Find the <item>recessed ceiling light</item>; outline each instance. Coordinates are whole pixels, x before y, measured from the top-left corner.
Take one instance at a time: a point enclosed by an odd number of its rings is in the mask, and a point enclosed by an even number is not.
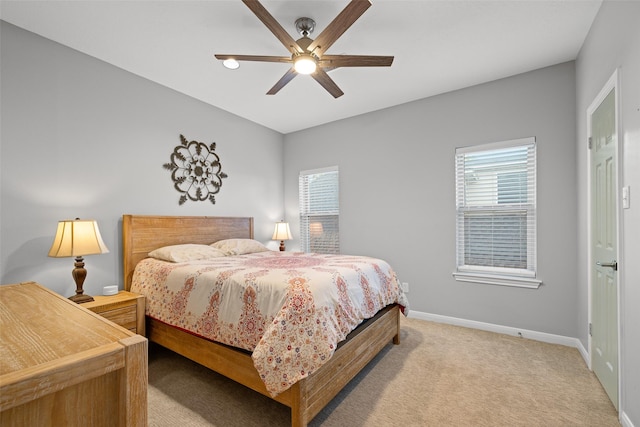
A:
[[[224,68],[225,67],[232,70],[238,69],[240,65],[238,61],[234,59],[227,59],[223,61]]]

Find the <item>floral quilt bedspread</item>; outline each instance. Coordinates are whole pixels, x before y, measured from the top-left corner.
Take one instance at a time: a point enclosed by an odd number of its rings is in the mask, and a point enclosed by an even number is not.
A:
[[[137,264],[131,290],[146,296],[146,314],[155,319],[218,342],[251,351],[254,364],[270,393],[275,396],[316,370],[332,356],[338,343],[362,322],[389,304],[399,303],[407,315],[408,303],[392,268],[383,260],[368,257],[268,251],[238,256],[230,256],[201,261],[174,263],[148,258]]]

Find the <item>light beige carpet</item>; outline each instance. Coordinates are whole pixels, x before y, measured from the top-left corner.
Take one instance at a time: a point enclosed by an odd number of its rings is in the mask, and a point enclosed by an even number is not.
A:
[[[389,345],[311,422],[310,426],[543,426],[619,426],[616,412],[593,373],[588,370],[578,351],[574,348],[537,342],[532,340],[403,317],[400,346]],[[149,423],[150,427],[241,426],[290,426],[290,414],[288,408],[152,343],[149,350]]]

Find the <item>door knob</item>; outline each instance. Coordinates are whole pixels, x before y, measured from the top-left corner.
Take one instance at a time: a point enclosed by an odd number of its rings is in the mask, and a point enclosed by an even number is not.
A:
[[[614,261],[607,263],[603,263],[599,261],[596,262],[597,265],[603,267],[609,267],[613,269],[615,271],[617,271],[618,267],[618,265],[616,260],[612,260]]]

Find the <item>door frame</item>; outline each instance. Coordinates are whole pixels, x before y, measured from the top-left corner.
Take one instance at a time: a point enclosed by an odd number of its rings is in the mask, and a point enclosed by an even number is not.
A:
[[[622,240],[623,236],[622,227],[622,211],[620,203],[620,184],[622,180],[622,160],[620,107],[621,103],[620,96],[620,89],[619,70],[616,69],[587,108],[587,137],[591,138],[591,116],[610,92],[614,89],[615,101],[615,121],[616,139],[615,146],[616,168],[615,181],[616,231],[617,235],[616,246],[618,264],[624,266],[624,258]],[[587,152],[587,267],[588,293],[588,318],[587,331],[592,321],[592,303],[593,281],[592,267],[591,263],[593,254],[592,247],[592,217],[591,202],[592,175],[591,160],[592,152],[587,144],[585,144]],[[621,372],[623,372],[621,353],[622,342],[621,325],[621,304],[624,285],[623,269],[619,268],[617,282],[617,318],[618,352],[617,356],[618,362],[618,414],[623,412],[621,405],[623,401],[622,390],[622,377]],[[592,371],[592,337],[588,332],[588,368]]]

